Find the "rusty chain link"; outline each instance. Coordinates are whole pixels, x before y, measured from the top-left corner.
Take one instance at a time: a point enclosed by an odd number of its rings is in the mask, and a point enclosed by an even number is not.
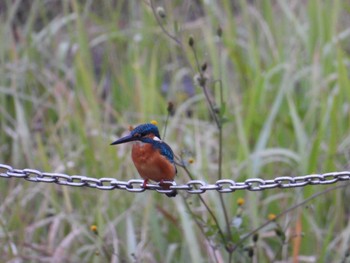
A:
[[[35,182],[53,183],[61,185],[80,187],[86,187],[95,188],[101,190],[110,190],[119,189],[131,192],[143,192],[146,190],[155,190],[161,193],[170,193],[175,190],[179,190],[186,191],[191,194],[201,194],[210,190],[215,190],[220,193],[227,193],[239,190],[260,191],[275,188],[288,188],[303,187],[307,185],[320,185],[333,184],[339,181],[346,181],[350,180],[350,171],[324,173],[326,174],[314,174],[303,176],[294,176],[296,177],[285,176],[277,177],[273,179],[249,178],[242,182],[238,182],[228,179],[222,179],[217,181],[213,184],[209,184],[201,180],[189,180],[186,184],[178,185],[172,181],[163,181],[169,185],[169,190],[165,190],[158,184],[146,184],[146,188],[143,187],[144,180],[140,179],[132,179],[128,181],[121,181],[114,178],[96,178],[79,175],[69,175],[61,173],[55,173],[43,172],[33,169],[16,169],[8,165],[0,164],[0,177],[7,178],[22,178],[28,181]]]

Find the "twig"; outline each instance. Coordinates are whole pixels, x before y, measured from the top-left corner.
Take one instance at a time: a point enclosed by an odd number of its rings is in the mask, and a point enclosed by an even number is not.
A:
[[[181,47],[183,46],[181,42],[173,35],[169,33],[163,25],[155,9],[154,5],[153,0],[150,0],[150,4],[153,14],[155,17],[159,26],[160,26],[164,34],[168,36],[171,39],[178,45]]]
[[[194,54],[195,62],[196,62],[197,70],[199,73],[199,85],[202,89],[204,93],[207,103],[208,101],[209,106],[209,110],[218,128],[220,129],[221,125],[216,113],[215,114],[214,106],[209,96],[208,89],[207,91],[206,84],[206,80],[204,75],[202,72],[199,62],[195,47],[194,48],[194,44],[190,45],[190,46]]]

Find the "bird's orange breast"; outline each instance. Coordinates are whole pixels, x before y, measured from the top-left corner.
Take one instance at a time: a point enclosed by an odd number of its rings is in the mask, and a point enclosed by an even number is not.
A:
[[[160,154],[159,150],[155,149],[151,144],[147,143],[138,143],[138,142],[133,145],[132,152],[132,159],[140,175],[143,179],[147,179],[152,180],[158,182],[162,180],[167,181],[172,181],[176,174],[176,169],[174,164],[169,161],[166,157]]]

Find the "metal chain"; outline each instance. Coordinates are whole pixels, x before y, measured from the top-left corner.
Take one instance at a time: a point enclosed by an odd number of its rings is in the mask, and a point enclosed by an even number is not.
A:
[[[169,190],[165,190],[158,184],[146,184],[146,188],[143,187],[144,180],[140,179],[132,179],[128,181],[121,181],[114,178],[96,178],[79,175],[69,175],[61,173],[53,173],[43,172],[33,169],[16,169],[8,165],[0,164],[0,177],[7,178],[22,178],[28,181],[35,182],[53,183],[61,185],[65,185],[79,187],[86,187],[95,188],[101,190],[110,190],[119,189],[131,192],[142,192],[146,190],[155,190],[161,193],[170,193],[175,190],[179,190],[186,191],[191,194],[201,194],[210,190],[215,190],[220,193],[229,193],[238,190],[260,191],[275,188],[288,188],[303,187],[307,185],[320,185],[333,184],[339,181],[346,181],[350,180],[350,171],[336,172],[321,174],[314,174],[303,176],[294,176],[296,177],[284,176],[266,180],[261,178],[249,178],[242,182],[237,182],[230,179],[224,179],[218,180],[213,184],[209,184],[201,180],[191,180],[185,184],[178,185],[173,181],[165,181],[162,183],[169,185]]]

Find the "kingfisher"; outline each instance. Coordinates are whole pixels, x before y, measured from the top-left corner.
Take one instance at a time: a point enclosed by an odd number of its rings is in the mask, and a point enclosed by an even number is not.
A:
[[[144,180],[143,186],[145,189],[149,180],[159,182],[163,189],[168,190],[170,185],[163,183],[163,181],[173,181],[177,171],[174,159],[174,154],[169,145],[162,141],[157,126],[151,123],[145,123],[147,124],[142,124],[131,130],[131,131],[128,135],[117,140],[110,145],[115,145],[133,141],[132,152],[132,160],[139,174]],[[169,197],[174,197],[178,194],[175,189],[172,193],[165,193]]]

